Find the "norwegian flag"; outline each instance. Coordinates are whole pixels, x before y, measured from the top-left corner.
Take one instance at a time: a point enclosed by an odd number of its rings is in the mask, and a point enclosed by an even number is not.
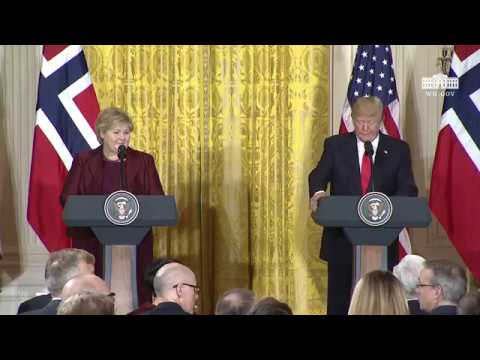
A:
[[[380,130],[384,133],[401,140],[400,127],[399,103],[394,72],[391,47],[388,45],[359,45],[357,51],[351,77],[343,110],[342,115],[339,132],[341,134],[354,131],[353,121],[351,115],[351,106],[358,97],[376,96],[381,99],[384,105],[384,122]],[[400,247],[399,248],[399,259],[403,258],[407,254],[412,254],[410,239],[407,230],[403,229],[399,236]]]
[[[467,266],[476,278],[480,280],[480,222],[478,218],[480,211],[480,61],[480,45],[461,46],[457,45],[454,49],[449,77],[459,78],[459,88],[455,90],[449,90],[449,96],[445,96],[432,174],[429,204],[432,211],[445,230],[450,240],[456,248]]]
[[[43,50],[43,56],[38,88],[38,95],[32,155],[28,201],[27,220],[46,247],[50,252],[65,248],[71,247],[71,239],[67,237],[65,225],[62,216],[63,209],[60,202],[60,195],[62,191],[65,178],[72,164],[73,158],[81,150],[98,147],[99,143],[94,132],[95,121],[100,109],[91,80],[82,48],[78,45],[44,45]]]

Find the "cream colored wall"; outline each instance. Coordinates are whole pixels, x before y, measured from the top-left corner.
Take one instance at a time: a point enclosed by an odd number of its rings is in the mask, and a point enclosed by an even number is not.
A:
[[[1,283],[0,304],[0,314],[15,314],[21,299],[27,299],[43,288],[44,267],[47,257],[47,252],[26,221],[26,209],[32,142],[35,114],[37,85],[40,66],[41,50],[40,46],[0,46],[0,228],[3,232],[3,258],[0,262],[0,279]]]
[[[43,272],[48,253],[26,222],[26,210],[33,130],[34,126],[37,85],[41,59],[41,46],[0,46],[0,228],[4,230],[3,258],[0,262],[0,314],[15,314],[19,302],[32,296],[43,288]],[[437,73],[436,59],[440,54],[441,46],[395,45],[392,48],[401,108],[402,131],[412,150],[414,173],[421,196],[427,196],[436,142],[437,127],[443,102],[441,98],[429,97],[421,89],[421,78]],[[356,51],[356,45],[332,46],[332,74],[331,121],[333,133],[338,130],[340,116]],[[460,262],[459,257],[438,225],[435,221],[427,230],[413,230],[412,243],[414,252],[430,258],[450,258]]]

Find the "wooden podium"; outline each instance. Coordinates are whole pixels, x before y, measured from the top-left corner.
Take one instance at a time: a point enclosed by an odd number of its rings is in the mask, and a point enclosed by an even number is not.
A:
[[[317,210],[313,215],[314,221],[318,224],[327,227],[342,227],[347,239],[354,245],[353,264],[353,287],[362,276],[373,270],[388,270],[387,263],[387,247],[393,243],[403,228],[408,227],[419,228],[428,226],[431,221],[431,215],[426,198],[410,197],[389,197],[393,209],[391,219],[381,226],[370,226],[363,222],[358,214],[357,207],[362,196],[328,196],[321,199]]]

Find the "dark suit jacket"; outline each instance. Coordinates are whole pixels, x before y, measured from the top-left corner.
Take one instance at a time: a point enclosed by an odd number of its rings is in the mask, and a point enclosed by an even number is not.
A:
[[[100,145],[98,148],[81,152],[74,159],[71,169],[66,178],[60,200],[63,207],[69,195],[103,195],[104,165],[103,149]],[[153,157],[148,154],[129,147],[127,151],[127,159],[125,163],[126,190],[136,195],[165,195],[163,190]],[[72,247],[83,249],[90,252],[96,257],[95,272],[98,276],[103,277],[103,249],[90,228],[68,228],[68,234],[72,239]],[[151,230],[137,248],[137,283],[142,285],[144,268],[153,261],[153,238]],[[147,291],[143,286],[139,286],[139,303],[151,301],[151,292]]]
[[[430,315],[457,315],[457,306],[451,305],[443,305],[433,309]]]
[[[44,308],[23,313],[23,314],[20,315],[56,315],[58,307],[61,302],[61,300],[60,299],[57,299],[50,301]]]
[[[45,294],[43,295],[39,295],[25,301],[20,304],[16,315],[27,312],[40,309],[44,307],[50,302],[52,298],[50,294]]]
[[[161,303],[151,310],[147,312],[143,313],[143,315],[191,315],[183,310],[180,305],[174,302],[165,302]]]
[[[415,299],[411,299],[413,300],[408,300],[408,304],[410,315],[427,315],[427,313],[422,310],[421,310],[419,301]]]
[[[319,190],[327,190],[327,186],[330,182],[330,195],[356,196],[362,194],[361,185],[361,179],[356,134],[353,132],[348,134],[331,136],[325,140],[323,153],[320,160],[309,176],[309,187],[310,197]],[[411,165],[410,151],[407,143],[384,134],[380,133],[379,142],[375,157],[373,169],[374,190],[384,193],[389,196],[417,196],[418,191],[414,181]],[[324,228],[320,258],[327,261],[347,262],[347,258],[352,257],[352,247],[340,228]]]

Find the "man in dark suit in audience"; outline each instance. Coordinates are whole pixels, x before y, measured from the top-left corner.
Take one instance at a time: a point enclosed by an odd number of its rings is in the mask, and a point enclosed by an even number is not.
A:
[[[70,248],[51,253],[46,265],[46,281],[47,287],[51,295],[51,301],[43,308],[22,313],[21,315],[56,315],[57,309],[62,299],[62,291],[65,284],[71,279],[76,276],[84,274],[94,273],[95,259],[93,255],[84,250]]]
[[[467,282],[465,269],[458,265],[446,260],[431,260],[425,262],[424,267],[420,273],[419,282],[417,285],[417,291],[421,309],[426,312],[432,315],[457,315],[457,307],[459,302],[466,292],[466,284]]]
[[[34,297],[25,301],[20,304],[16,315],[21,314],[26,312],[40,309],[46,306],[52,299],[52,297],[50,293],[46,293],[48,294],[41,294]]]
[[[359,196],[372,190],[373,183],[374,190],[390,196],[417,196],[418,190],[415,184],[411,164],[410,150],[406,142],[381,133],[380,129],[383,122],[384,105],[378,97],[359,97],[352,106],[352,117],[355,131],[347,134],[331,136],[325,140],[323,153],[319,162],[309,175],[310,206],[313,213],[318,207],[318,202],[327,195],[327,187],[330,183],[330,194],[337,196]],[[353,246],[340,228],[324,228],[320,254],[320,259],[328,262],[328,279],[327,314],[347,315],[352,291]],[[388,267],[390,271],[398,261],[398,240],[388,247]],[[374,154],[368,156],[369,151]]]
[[[140,315],[152,310],[155,306],[152,302],[156,295],[154,285],[154,280],[155,276],[161,267],[170,263],[182,263],[175,259],[164,257],[162,257],[157,259],[146,267],[144,274],[144,285],[149,293],[153,294],[150,302],[145,302],[135,309],[126,315]]]
[[[182,264],[176,263],[170,263],[160,268],[154,278],[154,289],[156,295],[153,302],[155,306],[151,311],[145,313],[145,315],[189,315],[193,314],[196,308],[196,304],[200,288],[198,287],[195,275],[189,268]]]

